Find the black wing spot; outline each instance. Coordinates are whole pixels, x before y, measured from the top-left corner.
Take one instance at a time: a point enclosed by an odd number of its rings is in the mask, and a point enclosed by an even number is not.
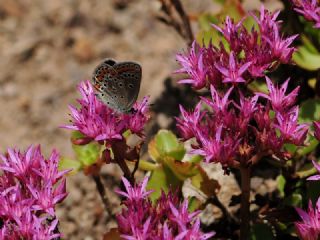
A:
[[[121,87],[124,85],[121,83],[119,83],[118,86]]]
[[[125,98],[123,97],[125,96],[120,96],[121,99]]]
[[[134,86],[133,84],[129,84],[128,87],[132,89]]]
[[[108,65],[113,66],[117,63],[115,61],[111,59],[108,59],[103,62],[104,63]]]

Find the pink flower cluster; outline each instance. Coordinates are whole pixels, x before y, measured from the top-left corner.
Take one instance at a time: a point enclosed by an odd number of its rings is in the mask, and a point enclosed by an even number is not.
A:
[[[230,53],[227,52],[221,43],[219,49],[210,44],[209,47],[201,47],[194,43],[189,54],[185,55],[180,54],[176,57],[182,66],[178,72],[188,73],[189,78],[179,82],[192,84],[194,88],[208,87],[211,92],[211,99],[202,98],[193,111],[189,112],[180,107],[182,117],[177,119],[177,125],[185,139],[196,138],[197,144],[192,145],[192,153],[202,155],[206,162],[213,162],[220,163],[225,167],[233,167],[257,161],[252,157],[262,158],[261,156],[274,154],[284,158],[286,154],[281,147],[288,142],[296,145],[303,145],[308,131],[308,124],[298,124],[298,106],[294,105],[298,93],[299,87],[286,94],[289,81],[289,78],[280,87],[274,85],[269,77],[265,77],[269,93],[253,93],[245,86],[257,77],[264,76],[266,71],[272,71],[278,64],[290,62],[292,54],[295,49],[289,46],[297,36],[292,36],[288,38],[280,37],[279,27],[280,23],[276,19],[279,13],[270,13],[262,7],[260,11],[260,16],[253,16],[259,27],[259,33],[253,29],[248,33],[241,21],[235,24],[228,16],[224,28],[216,27],[224,36],[230,47]]]
[[[191,240],[195,239],[200,240],[204,240],[208,239],[214,235],[214,231],[206,234],[201,232],[200,225],[200,219],[195,216],[200,212],[188,213],[188,201],[186,200],[182,203],[179,202],[179,198],[171,190],[167,195],[162,192],[162,194],[155,204],[152,204],[148,196],[153,191],[146,191],[146,187],[148,180],[146,176],[142,183],[132,187],[126,178],[121,178],[126,189],[126,192],[120,191],[116,191],[127,199],[124,202],[125,207],[117,217],[119,230],[123,239],[130,240],[142,239],[145,240]]]
[[[79,84],[78,88],[82,98],[78,99],[79,107],[70,106],[72,121],[71,125],[64,126],[64,128],[80,131],[87,139],[91,140],[102,141],[106,140],[110,141],[114,139],[121,139],[123,138],[122,134],[127,130],[131,130],[131,132],[141,136],[143,136],[143,130],[145,123],[149,120],[148,107],[148,97],[144,98],[141,103],[135,103],[133,113],[125,114],[119,113],[109,108],[98,99],[95,94],[92,86],[89,81],[84,81]]]
[[[320,2],[317,0],[292,0],[293,5],[295,10],[306,18],[306,19],[315,23],[315,28],[320,28]]]
[[[244,27],[243,23],[244,19],[238,23],[234,23],[233,20],[227,17],[223,29],[215,25],[212,26],[222,33],[229,45],[230,50],[228,52],[221,41],[219,48],[210,43],[208,47],[200,47],[195,41],[189,53],[185,54],[177,54],[177,60],[182,67],[176,73],[185,73],[189,77],[178,82],[183,83],[190,84],[196,89],[200,89],[212,85],[217,88],[226,83],[231,83],[232,85],[241,84],[246,84],[254,78],[264,76],[266,71],[271,71],[277,67],[280,63],[289,63],[295,48],[289,47],[297,35],[286,38],[280,35],[280,21],[275,20],[280,12],[270,13],[261,6],[260,17],[252,14],[259,27],[259,32],[253,28],[250,32]]]
[[[320,236],[320,198],[319,198],[316,204],[315,208],[313,208],[311,200],[310,199],[308,209],[309,210],[305,211],[299,208],[296,208],[296,210],[300,216],[302,220],[301,222],[296,222],[295,225],[300,239],[305,240],[318,240]]]
[[[0,230],[0,239],[7,240],[15,240],[24,239],[28,240],[35,239],[55,239],[61,236],[58,229],[58,220],[55,215],[55,205],[63,200],[67,196],[66,189],[66,182],[64,176],[68,171],[58,171],[58,164],[59,158],[57,152],[53,151],[49,159],[45,159],[41,153],[40,146],[34,147],[30,146],[24,153],[16,149],[8,149],[7,153],[0,155],[0,167],[1,171],[0,182],[0,219],[1,223]]]
[[[314,124],[315,130],[314,135],[318,140],[319,142],[320,140],[320,121],[318,122],[314,122]]]
[[[269,94],[257,93],[251,97],[245,97],[240,90],[237,93],[232,86],[223,96],[211,85],[211,99],[202,98],[193,112],[188,112],[180,106],[182,117],[177,119],[178,125],[184,139],[196,138],[198,144],[193,146],[192,153],[201,155],[205,157],[206,162],[216,162],[221,164],[226,167],[234,166],[240,162],[248,162],[252,156],[259,154],[275,154],[279,156],[283,156],[282,147],[285,143],[291,143],[297,145],[303,145],[305,139],[308,131],[308,124],[298,124],[298,106],[293,105],[295,101],[299,88],[294,89],[292,92],[286,95],[288,80],[279,87],[275,86],[268,77],[266,79],[269,91]],[[239,97],[238,103],[235,99],[229,99],[232,94]],[[265,98],[264,104],[258,102],[258,98]],[[201,108],[204,102],[208,106],[204,109]]]
[[[299,208],[296,208],[296,210],[300,216],[302,221],[298,222],[295,222],[296,229],[300,238],[300,239],[307,240],[318,240],[320,236],[320,199],[319,197],[315,207],[314,209],[311,200],[309,200],[309,204],[307,212]],[[306,180],[314,180],[312,181],[320,180],[320,175],[318,174],[310,177]],[[317,162],[313,161],[313,164],[317,171],[320,173],[320,166]]]

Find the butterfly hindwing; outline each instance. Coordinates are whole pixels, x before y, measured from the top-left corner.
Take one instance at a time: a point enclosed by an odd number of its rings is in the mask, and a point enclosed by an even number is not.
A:
[[[135,102],[137,98],[139,93],[142,74],[142,70],[140,65],[136,63],[132,62],[122,62],[115,65],[114,68],[116,71],[119,79],[120,79],[124,82],[124,86],[126,102],[126,106],[123,107],[129,110],[130,110],[132,106]]]

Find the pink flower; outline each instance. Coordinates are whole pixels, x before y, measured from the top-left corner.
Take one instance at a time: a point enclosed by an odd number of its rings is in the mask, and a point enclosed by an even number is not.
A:
[[[204,234],[203,234],[199,231],[200,229],[200,220],[198,219],[196,219],[191,229],[186,229],[178,235],[175,239],[176,240],[195,240],[193,239],[201,240],[205,240],[209,239],[216,234],[214,233],[216,232],[212,232]]]
[[[146,123],[150,118],[149,111],[149,104],[148,106],[149,97],[144,97],[141,103],[137,102],[134,104],[133,109],[134,114],[123,114],[122,117],[122,121],[126,123],[126,129],[130,129],[132,133],[134,133],[140,136],[144,136],[143,130]]]
[[[224,38],[228,41],[231,47],[231,49],[237,53],[239,53],[240,50],[241,52],[241,45],[238,39],[238,35],[240,31],[243,27],[243,21],[246,19],[243,19],[237,23],[235,24],[233,20],[228,16],[227,16],[225,21],[224,28],[220,28],[220,27],[214,24],[212,24],[213,27],[223,34]]]
[[[309,200],[309,204],[307,212],[299,208],[296,208],[296,210],[300,216],[302,221],[300,222],[295,222],[295,226],[297,231],[300,238],[304,240],[318,240],[318,239],[320,235],[320,198],[319,198],[316,204],[316,208],[313,208],[311,200]]]
[[[195,134],[196,134],[194,130],[200,121],[201,117],[202,114],[200,114],[201,106],[201,102],[199,102],[196,106],[194,111],[190,113],[185,110],[182,106],[179,106],[182,117],[182,119],[178,118],[176,118],[177,122],[177,126],[182,136],[185,140],[189,139],[195,136]]]
[[[55,205],[63,200],[67,195],[65,187],[65,174],[69,171],[58,171],[58,164],[59,158],[57,152],[54,150],[49,159],[45,159],[41,153],[40,146],[35,147],[31,146],[24,153],[16,149],[8,149],[7,153],[0,155],[0,168],[2,171],[0,178],[0,218],[3,223],[0,233],[0,238],[5,240],[16,239],[54,239],[62,236],[58,230],[58,220],[55,215]]]
[[[320,180],[320,164],[319,165],[316,161],[312,161],[314,166],[318,172],[319,174],[317,175],[312,176],[307,178],[307,180]]]
[[[195,89],[199,89],[203,88],[206,84],[206,71],[203,62],[203,49],[194,41],[190,50],[189,54],[184,55],[182,54],[177,54],[176,57],[177,61],[181,64],[182,68],[176,71],[176,73],[184,73],[189,74],[190,78],[180,80],[179,83],[181,83],[192,84],[192,85]]]
[[[211,138],[210,136],[204,135],[199,134],[199,142],[201,143],[201,147],[198,149],[192,150],[192,154],[198,154],[204,156],[206,162],[211,162],[220,163],[224,166],[228,166],[232,165],[233,161],[234,161],[238,146],[239,146],[239,140],[235,137],[226,137],[222,138],[222,131],[223,127],[221,124],[216,131],[215,137]]]
[[[151,191],[146,191],[145,189],[148,179],[146,176],[142,183],[132,187],[129,182],[123,177],[122,180],[127,192],[118,191],[118,193],[127,198],[124,202],[125,207],[119,215],[117,216],[118,228],[122,238],[129,240],[135,240],[139,239],[144,240],[156,240],[197,239],[207,239],[214,234],[212,233],[204,234],[200,228],[200,221],[196,216],[198,212],[189,213],[188,208],[188,200],[186,200],[180,205],[177,194],[173,191],[169,191],[168,194],[162,193],[159,199],[152,205],[149,195]],[[188,238],[183,238],[181,234],[184,236],[191,236]]]
[[[140,200],[146,198],[149,194],[153,192],[152,190],[148,191],[145,189],[148,182],[148,177],[145,177],[142,183],[134,187],[132,187],[128,180],[126,178],[122,177],[122,181],[126,189],[126,192],[124,192],[120,190],[116,190],[115,192],[127,198],[127,200],[133,201],[136,200]]]
[[[296,49],[293,47],[289,47],[292,43],[298,36],[299,35],[294,35],[288,38],[286,38],[280,37],[280,34],[277,26],[275,24],[273,27],[274,29],[273,33],[274,31],[273,37],[268,38],[266,36],[266,40],[270,45],[273,52],[273,55],[275,59],[279,59],[281,63],[287,63],[291,61],[292,55]]]
[[[314,134],[315,138],[317,138],[320,142],[320,121],[318,122],[314,122],[314,127],[315,129]]]
[[[82,98],[78,100],[80,107],[78,108],[70,106],[72,120],[72,124],[64,126],[63,127],[68,129],[80,131],[87,138],[92,140],[101,141],[107,140],[111,141],[115,139],[123,139],[122,134],[128,129],[137,134],[142,136],[142,133],[144,125],[149,119],[147,102],[149,98],[144,98],[143,103],[135,103],[133,113],[127,114],[119,113],[109,108],[99,100],[97,99],[90,81],[86,81],[79,84],[78,88]]]
[[[276,20],[279,15],[280,11],[277,11],[273,13],[271,13],[267,10],[265,9],[264,5],[261,5],[259,18],[254,14],[253,13],[251,14],[255,20],[258,24],[260,31],[262,35],[267,35],[275,31],[274,26],[278,27],[280,25],[280,21],[276,21]]]
[[[300,87],[299,86],[294,89],[290,94],[286,95],[286,92],[288,84],[290,79],[288,79],[282,84],[280,88],[276,87],[272,82],[270,78],[266,77],[267,87],[268,85],[269,94],[259,93],[256,95],[269,99],[271,102],[272,107],[274,111],[281,112],[285,112],[295,103],[298,92]]]
[[[320,5],[319,1],[315,0],[292,0],[292,4],[294,5],[295,12],[296,11],[304,16],[307,20],[312,21],[315,23],[315,28],[320,28]]]
[[[235,60],[234,52],[231,52],[229,56],[229,65],[228,67],[224,67],[222,66],[218,63],[215,64],[215,66],[223,75],[224,76],[223,81],[225,83],[229,83],[229,82],[234,84],[237,83],[243,83],[247,81],[241,77],[251,64],[251,62],[248,62],[241,65],[236,63],[236,58]]]
[[[209,106],[217,113],[225,113],[231,101],[230,102],[229,97],[233,89],[233,87],[231,87],[222,97],[218,92],[213,85],[210,86],[211,94],[211,98],[213,99],[201,98],[203,102],[204,102]]]
[[[290,111],[286,113],[277,113],[276,116],[277,121],[274,125],[281,133],[281,135],[285,141],[292,143],[296,145],[303,145],[304,141],[306,138],[309,126],[306,124],[298,124],[297,122],[298,118],[298,114],[299,108],[296,106]]]
[[[173,204],[169,202],[169,204],[172,214],[171,220],[176,222],[181,228],[184,228],[187,224],[193,220],[195,216],[199,214],[199,211],[196,211],[192,213],[189,213],[188,208],[188,200],[183,200],[185,201],[181,204],[180,209],[176,209],[174,205]]]

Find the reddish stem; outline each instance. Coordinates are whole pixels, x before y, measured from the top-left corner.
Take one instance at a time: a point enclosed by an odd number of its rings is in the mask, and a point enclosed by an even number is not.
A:
[[[139,155],[138,150],[137,148],[132,148],[128,147],[124,139],[119,141],[114,141],[111,146],[114,156],[114,161],[118,164],[122,171],[124,175],[124,177],[128,179],[132,185],[135,183],[134,174],[130,170],[125,160],[127,160],[131,161],[139,159]]]
[[[240,240],[245,240],[249,239],[250,227],[250,167],[248,166],[242,166],[240,167],[241,179],[241,199],[240,220]]]

